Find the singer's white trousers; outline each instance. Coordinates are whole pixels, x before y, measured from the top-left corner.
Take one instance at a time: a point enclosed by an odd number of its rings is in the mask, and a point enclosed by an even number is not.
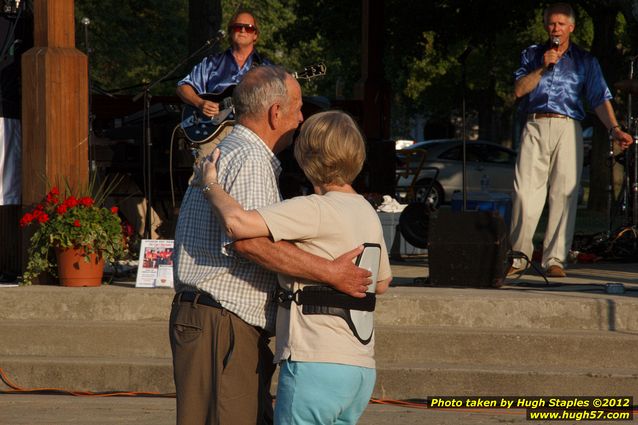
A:
[[[514,191],[510,240],[513,251],[521,251],[531,259],[533,251],[533,237],[546,201],[549,203],[549,215],[543,244],[542,267],[546,269],[553,265],[564,267],[572,243],[577,209],[579,186],[583,162],[583,152],[582,129],[580,123],[570,118],[538,118],[528,120],[523,130],[520,150],[515,170]],[[514,266],[520,268],[526,265],[522,262],[515,261]]]
[[[0,117],[0,205],[20,205],[21,201],[21,132],[20,121],[16,119]]]

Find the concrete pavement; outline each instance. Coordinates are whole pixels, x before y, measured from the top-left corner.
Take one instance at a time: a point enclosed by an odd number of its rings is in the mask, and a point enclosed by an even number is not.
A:
[[[94,425],[175,425],[175,400],[167,398],[81,397],[50,395],[0,395],[0,425],[65,425],[69,424]],[[487,410],[474,412],[457,410],[416,409],[389,405],[378,405],[370,404],[359,422],[359,425],[459,425],[525,424],[529,425],[550,423],[526,421],[524,410]]]

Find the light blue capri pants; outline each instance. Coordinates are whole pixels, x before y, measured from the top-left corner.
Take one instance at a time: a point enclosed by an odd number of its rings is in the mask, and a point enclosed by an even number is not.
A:
[[[335,425],[356,424],[366,407],[372,394],[376,378],[376,369],[332,363],[304,362],[298,362],[287,360],[280,363],[280,369],[275,410],[275,425]]]

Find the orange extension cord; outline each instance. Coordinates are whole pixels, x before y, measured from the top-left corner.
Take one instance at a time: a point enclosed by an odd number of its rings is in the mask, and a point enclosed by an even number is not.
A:
[[[12,390],[0,390],[0,394],[32,394],[55,395],[68,395],[86,397],[154,397],[175,398],[176,394],[172,393],[144,392],[117,391],[109,392],[76,391],[57,388],[30,388],[26,389],[20,387],[9,379],[1,367],[0,370],[0,379]],[[391,405],[408,408],[419,409],[425,409],[439,411],[448,411],[452,410],[448,408],[430,408],[428,400],[412,401],[370,398],[369,404]],[[506,410],[508,411],[499,410],[495,411],[491,409],[462,409],[455,408],[454,411],[456,412],[511,415],[525,415],[525,409]],[[638,413],[635,405],[633,410],[634,414]]]
[[[129,392],[123,391],[103,392],[81,391],[76,391],[57,388],[30,388],[26,389],[20,387],[9,379],[4,371],[0,367],[0,379],[12,390],[0,390],[0,394],[56,394],[63,395],[84,396],[107,397],[116,396],[139,397],[175,397],[175,393],[142,392]]]

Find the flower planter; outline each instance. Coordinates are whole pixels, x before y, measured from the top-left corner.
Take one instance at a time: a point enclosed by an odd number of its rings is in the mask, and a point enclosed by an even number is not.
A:
[[[67,188],[62,194],[56,186],[52,188],[41,202],[34,205],[33,210],[24,214],[20,221],[20,226],[24,228],[31,225],[37,226],[35,231],[30,237],[27,266],[23,274],[23,284],[28,285],[39,281],[43,272],[54,272],[57,266],[60,284],[67,286],[101,286],[104,261],[112,262],[126,255],[126,240],[123,235],[122,224],[116,207],[107,208],[102,205],[104,201],[121,179],[107,183],[103,181],[96,189],[94,180],[85,188],[77,190],[78,196],[73,195],[74,190],[66,184]],[[92,247],[98,254],[98,258],[91,256],[91,261],[85,261],[84,253],[74,253],[74,250],[56,252],[57,261],[50,252],[51,248],[71,245],[79,247]],[[85,195],[94,192],[94,197]]]
[[[104,267],[104,259],[100,256],[94,253],[89,255],[89,262],[85,262],[85,256],[83,248],[69,248],[65,249],[56,247],[55,250],[57,260],[59,281],[62,286],[77,287],[89,286],[94,287],[101,286]]]

